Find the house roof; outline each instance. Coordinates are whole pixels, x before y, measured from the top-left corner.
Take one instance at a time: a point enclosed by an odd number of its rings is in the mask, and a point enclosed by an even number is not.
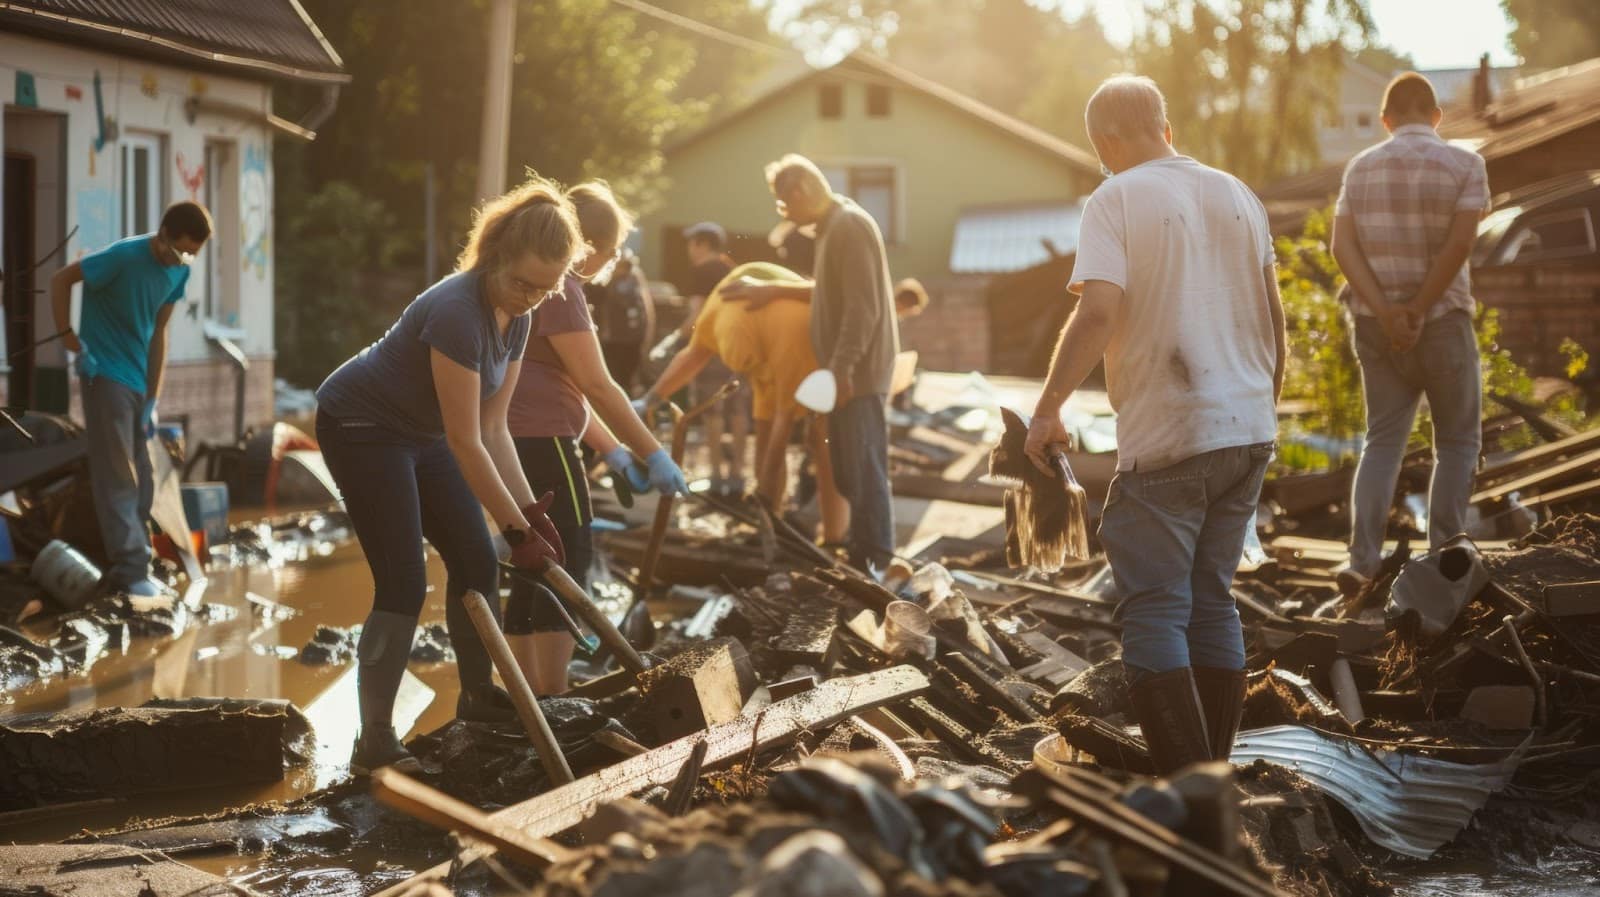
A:
[[[1083,209],[1082,201],[992,204],[963,208],[956,223],[949,268],[954,273],[992,274],[1025,270],[1056,257],[1073,253],[1077,249]]]
[[[1459,145],[1471,147],[1491,162],[1529,149],[1584,126],[1600,121],[1600,74],[1600,57],[1517,81],[1511,89],[1498,94],[1483,112],[1474,112],[1469,101],[1446,106],[1439,136]],[[1341,162],[1282,179],[1259,191],[1275,230],[1303,221],[1307,210],[1324,204],[1338,193],[1345,164]]]
[[[666,153],[670,155],[711,135],[717,133],[775,99],[828,74],[840,75],[874,83],[888,82],[922,94],[959,111],[1015,139],[1096,177],[1100,176],[1100,166],[1094,155],[1049,133],[942,84],[918,75],[866,51],[854,51],[834,66],[809,71],[760,95],[667,148]]]
[[[1457,104],[1446,108],[1441,134],[1449,139],[1479,141],[1477,151],[1490,161],[1519,152],[1600,120],[1600,103],[1594,99],[1600,95],[1600,56],[1584,62],[1518,80],[1512,89],[1497,96],[1483,113],[1474,113],[1469,104]]]
[[[340,57],[296,0],[44,0],[0,0],[0,29],[65,40],[155,59],[294,81],[337,83],[348,81]]]

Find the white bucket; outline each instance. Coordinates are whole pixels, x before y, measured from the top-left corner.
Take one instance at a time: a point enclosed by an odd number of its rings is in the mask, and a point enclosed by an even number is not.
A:
[[[37,555],[30,569],[30,575],[57,602],[69,609],[76,610],[86,605],[96,594],[102,573],[88,558],[64,541],[53,540]]]

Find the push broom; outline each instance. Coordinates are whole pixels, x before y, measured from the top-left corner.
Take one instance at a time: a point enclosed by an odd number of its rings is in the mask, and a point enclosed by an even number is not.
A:
[[[1031,567],[1047,573],[1059,571],[1068,560],[1083,560],[1089,558],[1087,499],[1085,491],[1075,478],[1064,452],[1054,448],[1050,454],[1053,472],[1048,475],[1032,463],[1024,452],[1029,423],[1021,415],[1007,408],[1000,408],[1005,429],[998,444],[991,452],[987,482],[1008,486],[1004,499],[1006,522],[1006,552],[1008,564],[1014,567]]]

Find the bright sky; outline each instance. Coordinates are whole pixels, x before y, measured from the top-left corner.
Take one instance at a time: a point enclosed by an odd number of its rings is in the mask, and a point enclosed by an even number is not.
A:
[[[1412,56],[1420,69],[1475,67],[1480,53],[1488,51],[1494,65],[1513,65],[1517,61],[1506,46],[1510,28],[1498,0],[1368,0],[1378,32],[1378,40]],[[1094,8],[1113,39],[1122,42],[1130,35],[1143,4],[1140,0],[1064,0],[1063,4],[1073,16],[1088,6]]]

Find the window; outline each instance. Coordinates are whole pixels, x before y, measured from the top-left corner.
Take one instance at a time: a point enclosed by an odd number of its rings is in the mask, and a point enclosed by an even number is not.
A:
[[[887,245],[897,243],[901,237],[898,228],[900,213],[897,168],[888,164],[819,164],[819,168],[833,189],[851,198],[875,219]]]
[[[239,213],[239,175],[236,160],[236,147],[232,142],[207,140],[204,151],[204,176],[202,201],[212,215],[214,232],[201,251],[195,267],[202,269],[191,276],[203,276],[205,318],[227,328],[239,328],[240,241],[238,233]]]
[[[878,118],[885,118],[890,115],[891,105],[891,89],[885,85],[868,85],[867,90],[867,113],[869,117]]]
[[[124,136],[121,141],[120,173],[122,188],[122,237],[152,232],[157,229],[164,204],[162,177],[165,167],[160,136],[132,133]]]
[[[819,114],[822,119],[841,119],[843,112],[843,93],[842,84],[822,84],[819,91]]]
[[[1596,243],[1593,225],[1589,210],[1584,207],[1557,211],[1533,218],[1514,232],[1499,255],[1499,261],[1504,264],[1526,264],[1541,261],[1586,256],[1595,253]]]
[[[876,220],[887,244],[898,242],[896,212],[896,180],[894,168],[886,166],[851,168],[848,193],[857,203]]]
[[[1363,136],[1370,135],[1373,131],[1373,120],[1371,112],[1362,112],[1357,114],[1357,133]]]

